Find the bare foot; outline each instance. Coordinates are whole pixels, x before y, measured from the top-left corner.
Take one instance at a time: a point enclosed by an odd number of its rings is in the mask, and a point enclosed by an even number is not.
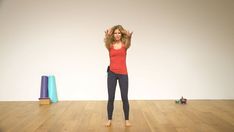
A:
[[[105,125],[106,127],[110,127],[111,125],[111,120],[108,120],[106,124]]]
[[[132,126],[131,125],[129,121],[130,120],[126,120],[125,122],[125,126],[128,127]]]

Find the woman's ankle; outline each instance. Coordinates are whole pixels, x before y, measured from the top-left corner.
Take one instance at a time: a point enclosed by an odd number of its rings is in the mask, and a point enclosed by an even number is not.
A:
[[[125,125],[126,127],[130,127],[131,125],[129,121],[130,120],[125,120]]]

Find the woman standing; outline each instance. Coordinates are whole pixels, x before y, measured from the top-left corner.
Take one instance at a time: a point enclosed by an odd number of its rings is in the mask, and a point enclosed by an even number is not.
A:
[[[121,25],[117,25],[105,31],[105,37],[104,42],[105,40],[105,45],[109,52],[110,61],[110,65],[108,67],[108,76],[107,80],[108,90],[108,102],[107,106],[108,120],[105,126],[109,127],[110,125],[111,127],[112,116],[114,107],[114,103],[115,93],[117,81],[118,80],[120,88],[122,101],[123,103],[123,107],[125,119],[125,126],[131,126],[130,122],[129,121],[129,111],[128,90],[128,75],[126,63],[126,58],[127,50],[130,46],[131,44],[131,40],[132,32],[125,30]]]

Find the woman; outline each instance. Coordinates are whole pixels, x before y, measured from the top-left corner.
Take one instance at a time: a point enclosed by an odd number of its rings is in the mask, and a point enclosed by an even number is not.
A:
[[[110,62],[110,66],[108,66],[108,76],[107,80],[108,90],[108,102],[107,106],[108,120],[105,126],[107,127],[111,126],[112,116],[114,105],[115,92],[116,88],[117,81],[118,79],[119,83],[123,105],[124,114],[125,118],[125,126],[131,126],[130,122],[129,121],[129,112],[128,91],[128,74],[126,64],[126,53],[131,44],[131,40],[132,32],[125,30],[121,25],[117,25],[105,31],[105,40],[104,38],[105,45],[109,52]]]

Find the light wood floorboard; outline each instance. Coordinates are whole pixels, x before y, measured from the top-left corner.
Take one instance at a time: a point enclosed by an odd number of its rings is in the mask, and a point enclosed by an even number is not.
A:
[[[35,101],[28,101],[8,102],[0,101],[0,132],[234,132],[234,100],[189,100],[187,105],[177,104],[172,100],[151,100],[144,101],[130,100],[130,121],[133,127],[124,127],[124,118],[121,101],[115,101],[112,126],[108,128],[104,126],[107,117],[106,110],[107,101],[62,101],[49,105],[39,105],[39,102]]]

